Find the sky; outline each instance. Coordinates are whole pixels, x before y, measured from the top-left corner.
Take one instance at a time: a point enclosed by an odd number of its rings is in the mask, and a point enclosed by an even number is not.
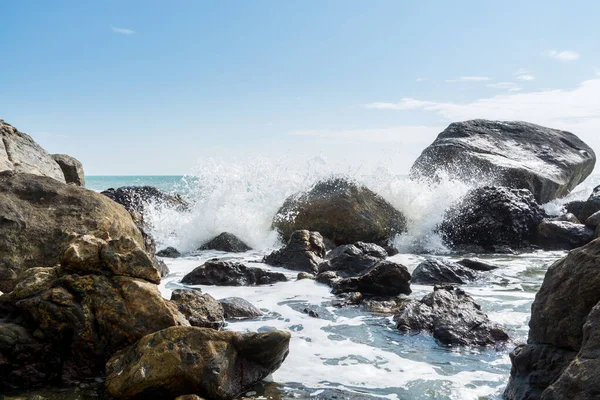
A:
[[[527,121],[574,132],[600,154],[600,2],[594,0],[568,1],[341,1],[215,1],[185,0],[169,1],[43,1],[1,1],[0,48],[0,118],[32,136],[50,152],[71,154],[82,161],[87,175],[175,175],[188,173],[201,159],[229,160],[275,158],[299,161],[313,157],[349,164],[382,165],[405,174],[419,154],[451,122],[478,118]]]

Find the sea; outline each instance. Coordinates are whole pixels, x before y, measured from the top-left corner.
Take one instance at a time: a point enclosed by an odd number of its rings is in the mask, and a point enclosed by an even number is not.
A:
[[[211,258],[235,260],[286,274],[290,281],[269,286],[251,287],[196,286],[217,299],[235,296],[245,298],[263,311],[264,316],[258,319],[228,323],[225,329],[243,332],[279,329],[292,333],[289,355],[281,367],[246,395],[259,399],[379,399],[400,400],[451,399],[462,400],[501,399],[511,368],[509,353],[517,344],[526,342],[531,306],[549,265],[567,253],[563,251],[536,251],[517,254],[451,254],[435,232],[435,227],[441,220],[445,209],[464,195],[471,187],[458,181],[446,179],[434,184],[412,181],[385,168],[338,170],[318,160],[304,164],[259,162],[244,164],[209,162],[186,176],[86,176],[86,186],[95,191],[134,185],[151,185],[168,192],[179,193],[191,203],[191,212],[181,212],[152,205],[146,218],[159,249],[172,245],[186,255],[177,259],[164,259],[171,271],[159,286],[163,296],[168,299],[173,290],[187,287],[179,282],[184,275]],[[295,280],[297,273],[260,263],[263,256],[282,246],[281,238],[271,228],[272,218],[288,196],[308,189],[319,180],[333,175],[347,177],[365,185],[382,196],[404,213],[409,222],[408,232],[395,238],[392,244],[401,252],[390,259],[406,266],[411,272],[426,256],[450,259],[474,258],[501,266],[481,281],[463,286],[492,320],[503,325],[513,340],[505,347],[488,349],[439,346],[429,334],[403,335],[396,330],[391,316],[370,313],[358,306],[340,308],[332,307],[329,287],[310,280]],[[234,233],[254,249],[240,254],[196,250],[205,242],[224,231]],[[600,175],[592,175],[568,196],[543,206],[550,214],[559,214],[566,201],[587,198],[594,187],[600,184]],[[433,290],[431,286],[413,284],[411,298],[420,298]],[[303,312],[306,307],[316,311],[319,317],[314,318]]]

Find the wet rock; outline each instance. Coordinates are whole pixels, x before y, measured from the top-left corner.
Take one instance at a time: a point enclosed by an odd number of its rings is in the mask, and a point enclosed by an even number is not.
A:
[[[300,272],[297,276],[297,280],[305,280],[303,279],[313,280],[315,279],[315,275],[308,273],[304,272]]]
[[[2,120],[0,120],[0,171],[12,171],[16,173],[32,174],[36,175],[49,177],[61,183],[65,183],[65,177],[60,167],[50,154],[49,154],[28,135],[19,131],[15,128]]]
[[[569,222],[544,220],[538,225],[537,232],[537,244],[541,247],[549,250],[564,249],[568,250],[582,246],[590,242],[594,236],[594,231],[585,225],[581,224],[576,224]]]
[[[252,248],[245,243],[234,235],[227,232],[223,232],[217,236],[201,246],[197,250],[215,250],[219,251],[237,253],[252,250]]]
[[[564,203],[564,208],[566,212],[572,214],[576,216],[578,220],[582,213],[583,209],[585,205],[585,201],[581,200],[575,200],[577,201],[572,201],[565,204]]]
[[[568,222],[576,224],[581,224],[581,222],[574,214],[570,213],[566,213],[557,217],[551,218],[549,218],[549,220],[554,221],[561,221]]]
[[[373,313],[382,314],[395,314],[406,300],[402,298],[396,297],[391,297],[385,298],[375,297],[363,301],[362,305],[366,311]]]
[[[0,217],[0,291],[10,292],[15,284],[15,280],[22,271],[34,267],[51,267],[59,263],[61,255],[71,243],[73,235],[89,234],[102,239],[127,237],[143,248],[144,242],[141,234],[129,214],[121,207],[98,193],[72,185],[65,185],[51,178],[35,175],[6,171],[0,173],[0,209],[3,213]]]
[[[596,227],[600,226],[600,211],[598,211],[590,216],[585,222],[585,225],[593,229],[598,228]]]
[[[480,274],[478,272],[457,263],[441,259],[430,258],[420,263],[412,273],[411,282],[417,284],[426,284],[447,283],[464,284],[480,278]]]
[[[489,346],[505,342],[510,338],[501,326],[490,321],[488,317],[481,311],[481,307],[467,294],[463,290],[447,285],[436,285],[433,292],[427,295],[420,300],[408,300],[402,304],[398,312],[394,317],[398,329],[403,333],[431,332],[436,340],[440,343],[446,345],[481,346]]]
[[[562,349],[551,345],[537,344],[529,344],[527,345],[519,345],[510,353],[510,357],[512,365],[510,379],[507,387],[504,393],[504,398],[507,400],[539,399],[543,391],[562,374],[571,361],[575,358],[576,352]]]
[[[302,229],[320,232],[323,236],[332,240],[337,245],[348,244],[361,241],[386,245],[396,234],[404,231],[406,224],[404,216],[384,199],[367,188],[344,178],[331,178],[318,183],[309,191],[291,196],[285,202],[274,218],[273,225],[283,236],[286,241],[293,232]]]
[[[220,303],[224,311],[224,315],[226,319],[251,319],[261,317],[263,314],[259,309],[252,304],[246,300],[238,297],[232,297],[219,300]]]
[[[541,204],[566,195],[589,175],[593,171],[596,159],[594,151],[574,134],[524,122],[514,121],[509,122],[503,121],[472,120],[450,124],[420,156],[411,168],[410,177],[417,179],[440,179],[444,176],[448,176],[478,185],[482,182],[518,189],[526,189],[533,193],[536,200]]]
[[[485,272],[494,270],[500,268],[497,266],[492,264],[477,260],[469,259],[463,259],[459,261],[458,260],[458,264],[462,265],[472,270]]]
[[[364,295],[381,296],[395,296],[401,294],[411,294],[410,283],[410,274],[405,266],[389,261],[380,261],[374,266],[357,277],[345,278],[334,282],[332,288],[332,293],[337,294],[352,292],[359,292]]]
[[[528,190],[510,189],[503,187],[496,187],[484,186],[470,191],[463,199],[446,211],[444,219],[439,229],[442,236],[447,243],[452,246],[469,245],[477,245],[487,248],[494,246],[508,246],[514,248],[527,247],[534,241],[537,227],[544,217],[545,213]]]
[[[106,382],[109,393],[116,398],[127,400],[136,398],[155,399],[172,398],[192,392],[206,398],[229,400],[234,398],[279,368],[288,354],[290,337],[289,333],[278,331],[242,334],[234,332],[191,327],[176,327],[163,330],[147,336],[134,345],[117,354],[107,362],[106,368],[107,376]]]
[[[350,277],[358,275],[366,271],[380,261],[387,258],[387,252],[383,247],[370,243],[356,242],[358,243],[347,245],[342,245],[333,250],[326,255],[326,260],[319,265],[319,272],[333,271],[342,277]]]
[[[168,247],[156,253],[156,255],[160,257],[171,258],[177,258],[181,257],[181,253],[176,249],[173,247]]]
[[[78,160],[73,157],[63,154],[54,154],[50,157],[58,164],[63,173],[65,181],[69,184],[73,184],[81,187],[85,186],[85,180],[83,168],[82,163]]]
[[[589,197],[585,202],[582,208],[581,212],[578,216],[581,221],[585,221],[592,215],[600,210],[600,185],[594,188],[592,193]]]
[[[179,194],[170,194],[162,191],[152,186],[126,186],[115,189],[110,188],[100,193],[122,205],[125,209],[131,213],[136,213],[141,215],[142,221],[148,205],[154,205],[171,208],[180,211],[188,211],[189,205]]]
[[[155,263],[155,267],[159,272],[161,277],[165,277],[169,275],[170,271],[168,267],[164,261],[156,259],[157,258],[153,257],[153,262]]]
[[[315,280],[320,283],[326,284],[330,287],[332,285],[334,281],[341,279],[337,273],[333,271],[326,271],[320,273],[316,276]]]
[[[191,326],[216,329],[221,329],[224,325],[224,311],[222,305],[210,295],[204,294],[197,290],[189,290],[175,289],[171,295],[171,301],[176,305],[178,310],[184,315],[189,322]]]
[[[319,318],[319,314],[315,311],[311,309],[307,308],[306,307],[303,311],[303,313],[307,314],[311,317],[315,318]]]
[[[342,293],[338,294],[336,299],[332,300],[332,305],[335,307],[343,307],[360,304],[364,298],[363,294],[359,292],[350,292],[346,293]]]
[[[193,394],[187,394],[189,395],[184,395],[176,397],[175,400],[205,400],[205,399]]]
[[[268,271],[258,268],[247,267],[241,263],[235,262],[223,261],[213,258],[184,276],[181,282],[185,284],[196,285],[236,286],[248,286],[265,285],[287,281],[285,275],[281,273]]]
[[[394,247],[387,245],[389,246],[385,246],[384,248],[386,251],[389,257],[395,256],[395,255],[399,254],[399,250]]]
[[[325,255],[325,248],[321,234],[318,232],[311,232],[307,230],[301,230],[293,232],[286,246],[264,257],[263,262],[270,265],[278,266],[293,270],[311,273],[317,273],[319,265]]]

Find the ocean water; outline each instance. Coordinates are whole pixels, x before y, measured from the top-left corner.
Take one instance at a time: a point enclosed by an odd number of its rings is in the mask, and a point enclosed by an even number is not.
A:
[[[168,299],[174,289],[186,287],[179,282],[184,275],[210,258],[219,257],[255,263],[251,265],[285,273],[291,281],[270,286],[254,287],[198,287],[216,298],[236,296],[245,298],[264,311],[260,319],[228,323],[226,329],[241,331],[285,330],[292,333],[289,356],[280,368],[251,394],[258,398],[289,399],[500,399],[510,372],[509,353],[517,343],[526,342],[531,304],[549,265],[566,253],[538,251],[516,255],[451,255],[432,229],[440,222],[445,209],[470,189],[465,184],[448,179],[434,186],[413,182],[384,168],[369,170],[335,168],[316,158],[302,165],[258,160],[254,163],[234,164],[208,160],[186,176],[86,177],[88,188],[96,190],[129,185],[152,185],[167,191],[181,193],[192,204],[190,212],[181,213],[154,205],[148,217],[159,248],[173,246],[187,254],[180,259],[164,259],[172,272],[160,284],[161,293]],[[395,329],[391,316],[372,314],[359,307],[334,308],[331,304],[332,297],[327,286],[308,280],[295,281],[295,272],[259,263],[263,256],[283,244],[271,227],[271,219],[288,195],[310,188],[317,180],[332,175],[343,175],[362,183],[383,196],[406,215],[409,222],[408,232],[396,238],[393,243],[401,252],[390,259],[407,266],[411,272],[425,257],[458,258],[471,257],[494,263],[502,267],[489,273],[486,279],[463,287],[492,319],[506,327],[513,341],[505,347],[497,349],[441,347],[427,334],[404,336]],[[223,231],[232,232],[252,246],[254,250],[240,254],[195,250],[203,243]],[[548,212],[558,213],[565,201],[586,198],[594,187],[600,183],[600,176],[591,176],[567,197],[545,205]],[[412,285],[412,298],[420,298],[432,290],[432,286]],[[313,318],[302,312],[306,306],[318,312],[320,318]]]

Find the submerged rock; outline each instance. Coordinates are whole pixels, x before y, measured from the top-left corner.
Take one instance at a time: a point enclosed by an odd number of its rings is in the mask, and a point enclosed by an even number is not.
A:
[[[265,333],[249,333],[245,334],[192,327],[175,327],[160,331],[142,338],[138,343],[118,353],[108,361],[106,367],[107,377],[106,382],[109,393],[115,397],[123,400],[141,398],[150,400],[172,398],[192,392],[206,398],[217,400],[229,400],[235,398],[280,367],[289,352],[290,334],[282,331],[272,331]]]
[[[590,242],[594,237],[594,230],[585,225],[562,221],[543,220],[538,226],[537,231],[537,244],[542,248],[551,250],[562,249],[570,250],[584,245]]]
[[[464,284],[480,278],[480,274],[478,272],[459,264],[447,260],[430,258],[420,263],[412,273],[411,282],[417,284],[428,284],[447,283]]]
[[[527,247],[534,241],[537,227],[544,217],[545,213],[528,190],[510,189],[503,187],[496,187],[484,186],[470,191],[463,199],[446,211],[444,219],[439,229],[445,241],[452,246],[469,245],[477,245],[487,248],[494,246],[509,246],[515,248]]]
[[[130,239],[142,248],[145,247],[143,237],[129,214],[121,207],[104,196],[92,191],[72,185],[66,185],[48,177],[7,171],[0,173],[0,209],[3,213],[0,217],[0,291],[11,292],[19,274],[31,267],[51,267],[59,263],[62,254],[72,242],[73,235],[88,234],[104,239],[126,237]]]
[[[214,250],[226,252],[231,252],[236,253],[245,252],[253,249],[245,243],[234,235],[227,232],[223,232],[217,236],[209,241],[198,248],[198,250]]]
[[[78,160],[73,157],[63,154],[54,154],[50,156],[58,164],[64,175],[65,183],[72,184],[83,187],[85,186],[85,178],[82,163]]]
[[[65,177],[58,163],[38,144],[28,135],[19,131],[15,128],[2,120],[0,120],[0,171],[12,171],[16,173],[31,174],[48,177],[65,184]]]
[[[403,333],[431,332],[436,340],[440,343],[446,345],[481,346],[488,346],[506,342],[509,338],[505,330],[499,325],[490,321],[488,317],[481,311],[481,307],[467,294],[463,290],[447,285],[436,285],[433,292],[427,295],[420,300],[406,300],[401,306],[394,318],[398,329]]]
[[[264,257],[263,262],[270,265],[278,266],[297,271],[301,271],[311,273],[317,273],[319,265],[325,255],[325,248],[321,234],[318,232],[311,232],[307,230],[298,230],[292,234],[286,246]]]
[[[500,268],[497,266],[492,264],[477,260],[469,259],[463,259],[459,261],[458,260],[458,264],[462,265],[472,270],[487,272],[485,271],[490,271]]]
[[[268,271],[258,268],[254,268],[247,267],[241,263],[235,262],[222,261],[217,259],[212,259],[203,264],[184,276],[181,282],[185,284],[196,285],[236,286],[248,286],[265,285],[287,281],[285,275],[281,273]]]
[[[332,289],[333,294],[338,294],[352,292],[359,292],[364,295],[381,296],[396,296],[400,294],[411,294],[410,283],[410,274],[405,266],[389,261],[380,261],[371,268],[357,276],[343,279],[333,282]]]
[[[447,176],[479,185],[481,182],[518,189],[528,189],[540,204],[566,195],[589,175],[593,171],[596,160],[595,152],[574,134],[567,132],[519,121],[502,121],[472,120],[450,124],[419,157],[411,168],[410,175],[414,178],[430,178],[437,179]]]
[[[230,297],[219,300],[219,302],[223,308],[224,312],[225,319],[251,319],[261,317],[263,314],[259,309],[252,304],[246,300],[238,297]]]
[[[178,310],[184,315],[189,322],[191,326],[216,329],[221,329],[224,325],[224,310],[221,304],[211,296],[207,294],[203,294],[197,290],[191,290],[175,289],[171,295],[171,301],[176,305]]]
[[[397,234],[405,230],[406,222],[404,216],[383,198],[365,187],[344,178],[333,178],[317,183],[311,190],[289,197],[274,218],[273,225],[283,236],[286,241],[294,232],[303,229],[320,232],[324,237],[332,240],[337,245],[347,244],[362,241],[384,245]]]
[[[177,258],[181,257],[181,253],[176,249],[173,247],[168,247],[156,253],[156,255],[160,257],[171,258]]]
[[[326,255],[326,261],[319,265],[319,272],[333,271],[342,277],[348,277],[355,276],[364,272],[380,261],[385,259],[388,255],[387,251],[382,247],[371,243],[358,242],[354,244],[342,245],[333,250]]]

